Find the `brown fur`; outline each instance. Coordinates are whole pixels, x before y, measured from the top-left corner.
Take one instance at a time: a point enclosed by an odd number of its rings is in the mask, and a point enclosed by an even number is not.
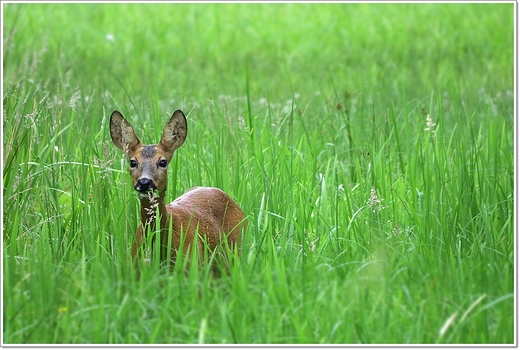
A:
[[[163,263],[167,258],[167,249],[170,249],[171,261],[175,262],[180,251],[189,259],[190,248],[196,248],[201,259],[204,255],[204,247],[211,254],[219,249],[222,244],[226,244],[231,249],[236,249],[240,253],[240,231],[247,225],[243,211],[228,195],[218,188],[204,187],[192,188],[169,204],[165,205],[165,196],[167,181],[167,166],[172,158],[174,151],[184,144],[187,133],[186,119],[182,111],[177,110],[165,126],[159,144],[148,146],[141,144],[132,127],[117,110],[113,112],[110,119],[110,133],[114,144],[128,156],[134,189],[140,191],[141,223],[136,233],[136,239],[132,247],[132,257],[137,267],[141,258],[143,241],[150,231],[156,228],[156,208],[158,208],[160,220],[160,258]],[[169,231],[171,225],[171,247],[168,247]],[[158,197],[151,196],[150,189],[156,190]],[[217,255],[225,259],[226,253]],[[154,245],[152,240],[152,251]]]

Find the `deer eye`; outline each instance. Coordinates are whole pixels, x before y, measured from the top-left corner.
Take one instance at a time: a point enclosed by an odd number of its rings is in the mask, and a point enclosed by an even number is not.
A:
[[[130,159],[130,167],[132,168],[136,168],[137,166],[137,161],[136,161],[132,159],[131,161]]]
[[[158,162],[158,166],[165,168],[167,165],[167,161],[164,159],[163,159]]]

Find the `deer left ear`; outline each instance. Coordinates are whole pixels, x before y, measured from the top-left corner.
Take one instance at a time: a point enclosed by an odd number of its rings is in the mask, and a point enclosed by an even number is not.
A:
[[[110,133],[114,144],[120,149],[126,152],[133,152],[140,145],[140,141],[136,135],[132,127],[129,122],[125,119],[119,111],[114,111],[110,118]]]
[[[170,119],[164,127],[163,132],[160,143],[168,152],[173,153],[177,149],[182,146],[185,141],[187,134],[187,122],[184,113],[180,110],[175,111]]]

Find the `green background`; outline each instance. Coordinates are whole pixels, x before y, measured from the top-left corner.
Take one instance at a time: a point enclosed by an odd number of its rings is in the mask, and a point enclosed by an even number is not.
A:
[[[511,344],[516,340],[514,329],[513,143],[514,131],[514,4],[351,4],[3,4],[3,343],[141,344],[214,343],[269,344],[436,344]],[[114,108],[122,112],[145,143],[156,143],[169,116],[179,107],[188,115],[189,137],[172,161],[167,199],[172,199],[196,185],[221,187],[241,205],[249,218],[241,259],[228,276],[215,281],[204,267],[184,274],[180,263],[173,274],[160,272],[156,261],[144,269],[138,281],[128,261],[128,249],[139,220],[138,199],[131,187],[126,162],[110,140],[107,121]]]

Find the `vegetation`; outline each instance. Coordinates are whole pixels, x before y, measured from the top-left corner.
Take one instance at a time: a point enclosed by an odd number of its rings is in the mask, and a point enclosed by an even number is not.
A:
[[[436,344],[514,344],[514,138],[514,4],[17,4],[3,4],[3,342],[7,344],[173,344],[177,343],[306,344]],[[138,199],[130,184],[127,164],[110,140],[107,120],[114,109],[122,111],[146,144],[156,142],[168,117],[178,108],[187,114],[189,126],[187,142],[174,155],[167,196],[171,200],[195,185],[216,186],[230,194],[243,208],[249,219],[241,257],[228,276],[214,280],[205,269],[192,269],[185,275],[179,263],[173,275],[160,270],[156,263],[145,266],[138,281],[128,260],[130,243],[139,222]]]

